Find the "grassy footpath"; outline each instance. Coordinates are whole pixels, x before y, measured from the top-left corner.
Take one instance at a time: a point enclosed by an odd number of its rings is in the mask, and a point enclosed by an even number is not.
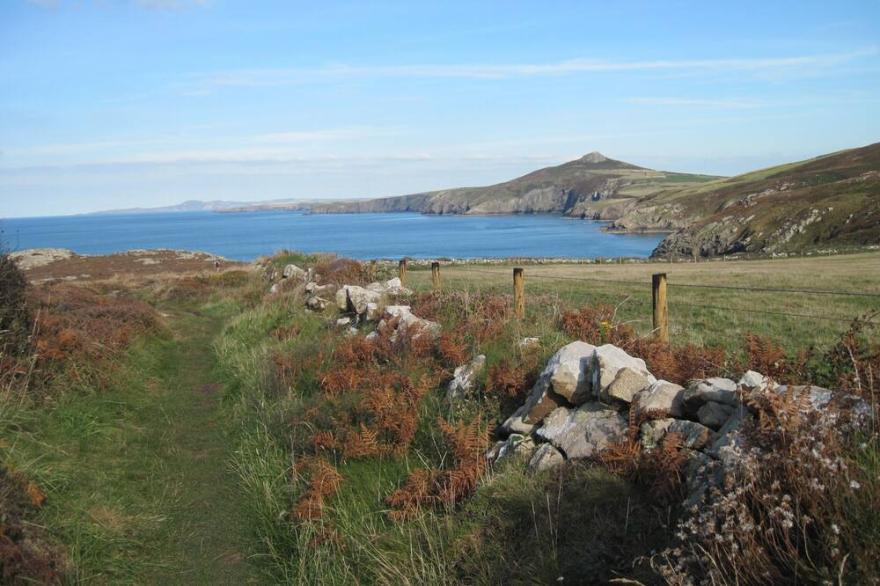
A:
[[[221,402],[222,388],[213,377],[215,361],[210,345],[226,317],[218,313],[195,313],[172,307],[169,320],[174,337],[147,340],[133,348],[114,373],[110,389],[87,394],[70,393],[52,408],[19,414],[18,428],[4,434],[10,446],[10,458],[18,468],[32,475],[48,493],[40,521],[68,546],[74,582],[122,583],[209,583],[238,584],[256,581],[247,560],[249,532],[235,475],[228,470],[232,441],[228,438],[227,415]]]

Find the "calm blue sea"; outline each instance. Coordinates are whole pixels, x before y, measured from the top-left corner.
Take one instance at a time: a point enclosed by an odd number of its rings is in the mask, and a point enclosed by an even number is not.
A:
[[[204,251],[239,260],[249,260],[284,248],[308,252],[334,252],[344,256],[361,259],[410,257],[419,258],[449,257],[456,258],[524,256],[535,257],[647,257],[662,237],[658,235],[624,235],[603,233],[599,222],[569,219],[553,215],[483,216],[431,216],[412,213],[316,215],[288,212],[223,213],[194,212],[188,213],[70,216],[0,220],[4,243],[11,250],[42,247],[68,248],[83,254],[102,254],[141,248],[168,248]]]

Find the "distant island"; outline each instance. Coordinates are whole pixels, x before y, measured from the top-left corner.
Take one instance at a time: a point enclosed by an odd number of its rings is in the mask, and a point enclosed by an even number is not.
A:
[[[232,213],[274,210],[319,213],[371,213],[412,212],[428,214],[513,214],[554,213],[576,218],[609,221],[606,230],[624,232],[670,232],[652,253],[654,257],[693,256],[707,257],[743,253],[765,254],[798,252],[832,246],[849,248],[880,244],[880,142],[868,146],[842,151],[727,178],[715,176],[659,171],[608,158],[597,151],[558,166],[543,168],[513,180],[489,186],[456,188],[391,197],[329,201],[277,200],[258,202],[191,201],[163,208],[127,210],[106,213],[209,211]]]

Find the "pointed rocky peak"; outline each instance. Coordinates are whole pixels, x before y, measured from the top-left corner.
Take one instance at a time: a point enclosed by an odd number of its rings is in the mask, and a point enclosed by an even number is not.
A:
[[[601,163],[610,160],[601,153],[597,151],[593,151],[583,156],[580,160],[587,163]]]

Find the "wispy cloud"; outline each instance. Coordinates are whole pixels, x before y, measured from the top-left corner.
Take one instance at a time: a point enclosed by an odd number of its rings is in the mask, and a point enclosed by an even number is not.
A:
[[[594,73],[669,71],[713,72],[717,73],[750,72],[758,73],[809,70],[832,67],[862,58],[876,56],[880,50],[873,46],[850,52],[779,57],[673,60],[614,61],[590,59],[575,59],[549,63],[494,64],[429,64],[362,66],[338,64],[314,68],[293,68],[247,69],[198,74],[192,77],[193,86],[187,89],[192,93],[198,93],[208,88],[273,86],[367,78],[444,78],[501,79],[518,77],[561,76]]]
[[[654,105],[662,106],[703,107],[734,109],[745,109],[758,108],[764,106],[764,102],[752,99],[736,98],[710,98],[706,99],[700,98],[672,97],[633,97],[624,99],[625,102],[633,104]]]

